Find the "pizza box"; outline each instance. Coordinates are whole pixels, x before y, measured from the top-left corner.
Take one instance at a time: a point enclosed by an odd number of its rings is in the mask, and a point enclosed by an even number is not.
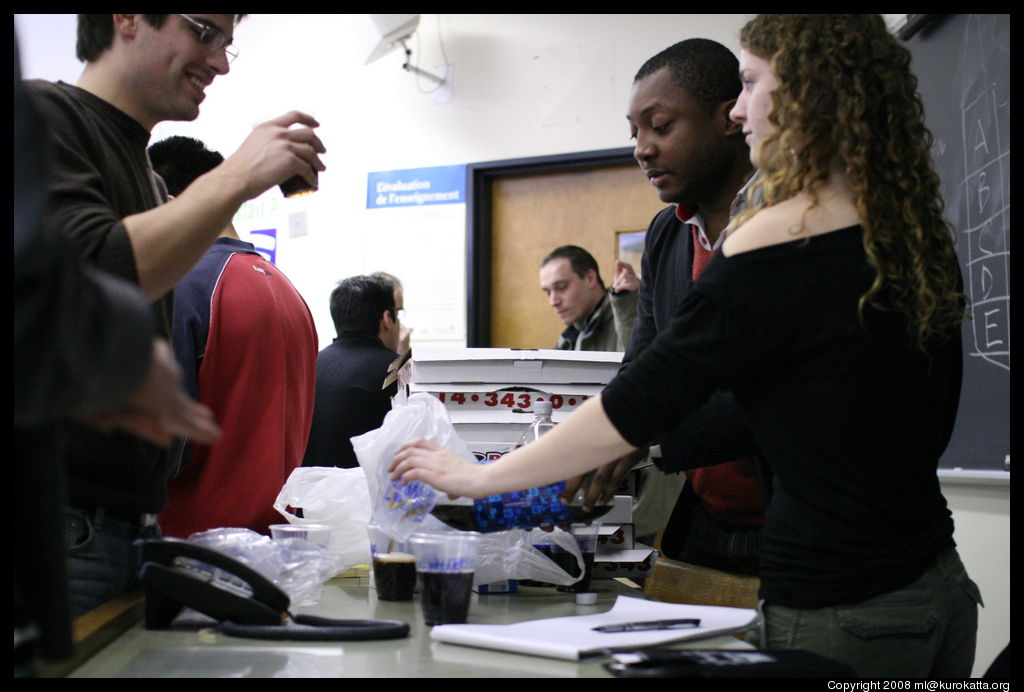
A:
[[[495,412],[516,412],[530,415],[536,403],[551,402],[554,422],[558,422],[587,399],[600,393],[604,387],[598,384],[525,383],[521,384],[475,383],[410,383],[409,388],[410,393],[426,392],[438,398],[445,406],[454,423],[459,414],[470,411]]]
[[[503,386],[513,384],[607,384],[621,368],[622,353],[597,351],[568,351],[549,349],[465,348],[418,349],[413,354],[412,383],[499,383]]]
[[[633,524],[629,523],[613,524],[602,525],[599,534],[598,540],[600,545],[610,550],[616,550],[631,549],[635,547],[635,529]]]
[[[595,553],[595,558],[593,570],[593,578],[600,579],[647,577],[651,575],[659,553],[657,550],[637,543],[633,549],[612,549],[599,544]]]

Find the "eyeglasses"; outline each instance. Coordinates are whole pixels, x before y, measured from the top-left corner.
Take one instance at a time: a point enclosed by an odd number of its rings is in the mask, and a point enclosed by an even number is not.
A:
[[[197,40],[212,53],[223,49],[230,64],[238,55],[238,50],[227,37],[218,27],[202,23],[185,14],[177,14],[189,24],[196,34]]]

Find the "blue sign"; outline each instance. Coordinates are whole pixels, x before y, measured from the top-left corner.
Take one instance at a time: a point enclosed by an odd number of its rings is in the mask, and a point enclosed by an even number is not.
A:
[[[434,204],[454,204],[465,203],[466,173],[466,165],[459,165],[368,173],[367,202],[367,209],[397,207],[418,206]]]
[[[257,252],[261,255],[269,262],[276,265],[277,235],[277,229],[251,230],[249,241],[254,245]]]

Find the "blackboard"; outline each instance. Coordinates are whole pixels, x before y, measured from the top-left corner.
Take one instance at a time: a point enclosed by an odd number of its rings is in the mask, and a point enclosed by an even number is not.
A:
[[[963,328],[964,360],[964,383],[954,437],[939,465],[943,469],[961,468],[988,471],[1009,471],[1010,441],[1010,16],[1006,14],[937,15],[905,41],[913,56],[912,67],[919,81],[927,125],[935,138],[932,156],[941,179],[947,218],[954,230],[972,319]]]

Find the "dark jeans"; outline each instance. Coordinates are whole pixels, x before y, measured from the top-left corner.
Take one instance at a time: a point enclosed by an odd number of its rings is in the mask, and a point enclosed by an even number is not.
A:
[[[139,566],[132,545],[136,539],[160,536],[157,525],[144,526],[136,522],[126,522],[106,516],[102,510],[89,512],[68,508],[64,510],[65,522],[65,545],[67,554],[68,586],[71,618],[75,619],[133,588]]]
[[[744,527],[723,524],[709,515],[700,502],[694,506],[685,540],[676,559],[686,562],[722,570],[747,574],[757,574],[760,545],[760,527]]]
[[[919,579],[902,589],[881,595],[856,604],[812,609],[797,609],[764,603],[762,607],[765,623],[765,646],[769,648],[802,649],[851,666],[861,677],[899,678],[967,678],[971,675],[975,652],[977,624],[977,606],[982,603],[978,588],[968,576],[955,548],[948,548],[939,554]]]

